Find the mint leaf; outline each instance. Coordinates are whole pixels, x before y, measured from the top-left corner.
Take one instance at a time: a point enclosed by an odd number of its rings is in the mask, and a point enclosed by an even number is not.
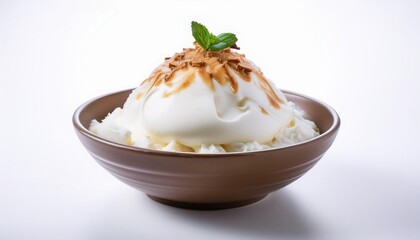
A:
[[[229,33],[223,33],[217,36],[218,40],[214,43],[209,46],[210,50],[215,51],[219,51],[225,48],[226,48],[230,47],[236,43],[238,39],[237,39],[235,34]]]
[[[209,45],[215,44],[218,40],[218,37],[211,33],[210,34],[210,44]]]
[[[215,39],[212,36],[216,37],[208,31],[208,29],[203,25],[194,21],[191,22],[192,33],[194,37],[197,42],[202,48],[206,50],[208,49],[210,44],[211,44],[211,39]]]
[[[217,37],[219,41],[227,42],[232,45],[235,44],[238,39],[237,38],[235,34],[231,33],[221,33],[223,34],[219,34]]]
[[[191,23],[192,34],[196,41],[204,50],[219,51],[223,49],[228,48],[234,45],[237,41],[236,35],[231,33],[223,33],[217,36],[209,32],[207,28],[203,25],[197,22],[193,21]]]

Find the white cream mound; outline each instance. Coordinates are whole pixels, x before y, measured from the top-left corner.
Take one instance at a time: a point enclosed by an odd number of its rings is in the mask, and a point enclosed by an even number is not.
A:
[[[157,150],[181,152],[212,153],[239,152],[255,151],[273,148],[283,147],[299,143],[313,138],[319,135],[318,129],[313,121],[311,121],[304,118],[304,112],[296,108],[294,104],[290,102],[287,103],[293,108],[293,117],[287,126],[276,133],[271,141],[262,143],[257,141],[243,142],[239,142],[228,144],[203,144],[191,147],[186,146],[181,144],[175,140],[166,143],[153,141],[149,136],[143,136],[132,142],[131,134],[132,135],[131,131],[123,127],[116,124],[115,119],[123,113],[121,108],[116,109],[104,119],[101,123],[96,120],[91,121],[90,130],[100,136],[111,141],[132,146]]]
[[[304,113],[286,99],[283,93],[276,88],[272,82],[265,78],[260,69],[242,55],[227,49],[217,52],[207,52],[196,45],[196,49],[190,48],[169,58],[160,66],[137,88],[130,95],[122,108],[117,108],[100,122],[93,120],[90,127],[92,132],[106,139],[119,143],[144,148],[169,151],[207,153],[240,152],[253,151],[286,146],[308,140],[319,135],[316,125],[311,121],[304,118]]]

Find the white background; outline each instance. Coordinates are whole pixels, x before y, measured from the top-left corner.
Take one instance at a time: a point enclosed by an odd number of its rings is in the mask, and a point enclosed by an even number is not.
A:
[[[1,106],[0,131],[0,239],[288,239],[417,239],[420,235],[420,140],[420,43],[420,5],[418,1],[118,1],[0,1],[0,98]],[[231,32],[238,34],[240,50],[263,69],[264,74],[282,88],[306,94],[326,102],[336,109],[342,120],[342,126],[335,142],[322,160],[298,181],[270,195],[261,202],[242,208],[221,211],[205,212],[177,209],[153,202],[143,194],[119,182],[93,161],[77,139],[71,123],[72,112],[83,102],[105,93],[137,86],[165,57],[192,45],[190,20],[202,22],[214,33]]]

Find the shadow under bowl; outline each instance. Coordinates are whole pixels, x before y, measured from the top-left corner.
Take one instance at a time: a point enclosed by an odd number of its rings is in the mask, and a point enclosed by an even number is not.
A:
[[[315,122],[319,129],[321,134],[317,137],[301,143],[285,147],[258,151],[236,153],[208,154],[170,152],[140,148],[124,145],[109,141],[98,136],[88,130],[90,123],[93,119],[101,120],[110,112],[123,105],[132,89],[108,94],[91,100],[80,106],[73,115],[73,124],[79,139],[87,150],[99,164],[114,176],[123,182],[145,193],[152,199],[161,203],[177,207],[196,209],[223,209],[244,206],[260,200],[268,194],[289,184],[303,175],[317,163],[332,144],[338,132],[340,121],[338,114],[329,106],[315,99],[296,93],[282,90],[288,100],[293,102],[300,108],[306,112],[306,117]]]

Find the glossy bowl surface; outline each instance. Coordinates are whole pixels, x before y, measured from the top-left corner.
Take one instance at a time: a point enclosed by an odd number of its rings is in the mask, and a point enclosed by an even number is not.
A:
[[[80,141],[96,161],[110,173],[123,182],[145,193],[153,200],[172,206],[196,209],[222,209],[243,206],[258,201],[271,192],[275,191],[291,183],[303,175],[317,163],[332,144],[338,132],[340,121],[338,114],[329,106],[315,99],[296,93],[283,90],[288,100],[293,102],[306,112],[306,117],[315,122],[321,133],[318,137],[295,145],[267,150],[240,153],[206,154],[170,152],[145,149],[123,145],[106,140],[87,130],[92,119],[100,120],[117,107],[121,107],[132,90],[124,90],[99,97],[86,102],[77,109],[73,116],[73,124]]]

